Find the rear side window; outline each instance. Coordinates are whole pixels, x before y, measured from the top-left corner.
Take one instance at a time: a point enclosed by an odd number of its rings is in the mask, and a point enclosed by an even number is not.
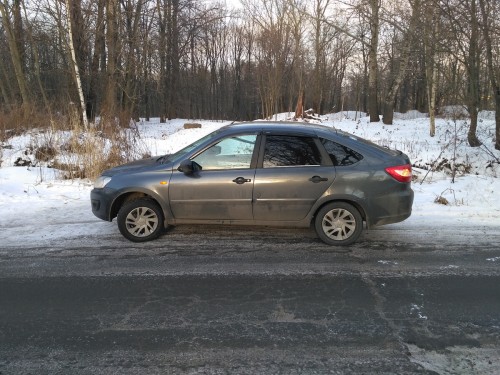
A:
[[[335,166],[348,166],[356,163],[363,159],[363,156],[357,152],[347,147],[335,142],[326,139],[322,139],[321,141]]]
[[[266,140],[263,163],[263,167],[266,168],[289,166],[321,165],[321,158],[320,153],[313,138],[296,136],[272,135],[267,135]]]

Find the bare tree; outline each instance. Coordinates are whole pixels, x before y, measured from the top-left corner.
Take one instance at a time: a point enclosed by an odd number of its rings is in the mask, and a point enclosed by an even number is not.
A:
[[[381,5],[380,0],[368,0],[369,10],[370,38],[370,43],[368,57],[369,55],[369,71],[368,88],[369,92],[368,101],[368,109],[370,118],[370,122],[378,122],[380,121],[378,105],[378,59],[377,52],[378,54],[379,33],[380,23],[379,12]]]
[[[317,113],[347,109],[362,109],[369,112],[371,121],[378,121],[380,109],[385,123],[392,123],[394,110],[428,109],[430,117],[430,134],[435,134],[435,116],[437,104],[465,104],[470,114],[469,144],[476,145],[477,115],[482,106],[496,104],[498,125],[499,87],[499,51],[495,43],[499,39],[498,0],[408,0],[401,2],[386,0],[242,0],[245,9],[232,15],[222,3],[191,0],[32,0],[0,0],[0,102],[6,108],[34,107],[42,97],[45,108],[64,107],[70,97],[78,103],[79,113],[85,108],[89,120],[100,112],[104,123],[111,123],[116,117],[161,116],[163,120],[179,116],[244,119],[268,117],[283,111],[293,111],[298,98],[302,98],[304,108],[312,106]]]
[[[435,0],[424,0],[424,15],[423,27],[424,33],[423,37],[425,61],[426,93],[427,95],[427,105],[429,113],[430,124],[429,125],[429,133],[431,137],[434,137],[436,132],[435,120],[436,116],[436,97],[438,81],[438,64],[439,48],[440,16]]]
[[[401,27],[398,22],[394,21],[390,23],[402,34],[402,41],[400,48],[399,56],[396,60],[393,70],[395,72],[391,76],[387,92],[383,100],[383,123],[388,125],[393,123],[395,101],[406,73],[409,60],[414,43],[415,34],[418,23],[417,22],[421,12],[421,0],[414,0],[409,3],[411,10],[410,20],[405,29]],[[402,9],[398,7],[399,13],[399,17],[401,17]]]
[[[21,39],[24,35],[22,26],[21,7],[21,0],[14,0],[11,5],[7,0],[2,0],[0,3],[0,13],[8,44],[11,57],[11,61],[13,65],[18,86],[22,101],[23,107],[27,109],[31,106],[31,99],[28,88],[24,70],[24,52],[23,43]]]
[[[481,142],[477,138],[476,134],[478,119],[478,115],[480,100],[480,93],[479,86],[481,61],[480,63],[481,51],[479,47],[480,43],[480,39],[477,4],[477,0],[445,0],[440,3],[444,14],[447,18],[449,27],[452,28],[456,49],[452,47],[449,51],[465,68],[467,82],[464,91],[463,99],[467,107],[471,121],[468,133],[468,142],[470,146],[475,147],[480,146]]]
[[[80,70],[78,64],[75,51],[75,47],[73,35],[73,28],[72,24],[73,22],[71,16],[72,2],[77,2],[80,0],[65,0],[66,6],[67,24],[68,30],[67,35],[69,54],[70,52],[72,70],[76,85],[81,113],[81,120],[86,130],[88,127],[88,122],[85,111],[86,107],[83,92],[80,74]],[[80,5],[75,5],[76,8]]]
[[[165,121],[166,118],[176,118],[177,106],[179,63],[179,51],[180,35],[179,24],[180,0],[157,0],[157,10],[159,25],[159,42],[160,64],[160,89],[163,105],[161,121]]]
[[[468,133],[468,142],[470,146],[477,147],[481,145],[481,143],[478,139],[476,134],[477,128],[480,99],[479,80],[480,82],[480,50],[478,13],[476,0],[471,0],[469,4],[470,6],[469,11],[471,29],[470,34],[470,41],[466,63],[468,74],[468,79],[467,102],[469,114],[470,114],[471,122]]]
[[[100,79],[102,72],[106,70],[105,36],[105,8],[106,0],[97,0],[96,4],[97,8],[95,11],[96,15],[95,22],[94,42],[91,63],[88,78],[88,84],[86,108],[86,115],[89,120],[93,121],[96,115],[98,107],[98,86],[101,86]]]
[[[328,47],[333,43],[333,39],[340,34],[328,23],[324,21],[328,16],[327,12],[331,9],[332,0],[315,0],[313,5],[311,17],[312,35],[314,58],[314,65],[312,73],[312,80],[310,89],[312,100],[313,109],[318,113],[322,114],[326,100],[327,84],[325,77],[328,66],[327,61],[327,55]]]
[[[248,17],[244,17],[244,22],[238,27],[241,34],[237,41],[242,48],[240,66],[240,88],[242,96],[238,99],[239,105],[239,112],[242,119],[253,119],[257,117],[259,112],[259,97],[258,84],[255,78],[257,69],[256,60],[256,48],[255,48],[257,36],[257,27],[254,21]]]
[[[142,21],[144,0],[140,0],[135,2],[131,0],[122,0],[123,14],[125,26],[124,31],[123,55],[123,83],[121,86],[121,110],[125,113],[127,117],[137,117],[136,113],[138,98],[138,83],[139,67],[141,54],[136,52],[140,50],[140,43],[148,42],[143,37],[141,39],[141,26],[146,26]],[[142,36],[145,37],[149,34],[145,32]]]
[[[245,34],[244,27],[236,24],[231,24],[231,31],[229,35],[230,39],[230,58],[233,62],[233,74],[234,78],[233,83],[232,110],[233,118],[241,120],[245,118],[244,101],[245,103],[244,82],[244,70],[245,64],[244,60],[245,56]]]
[[[0,92],[2,96],[5,105],[10,109],[13,105],[13,99],[11,95],[12,90],[10,87],[9,82],[9,78],[8,74],[4,65],[3,59],[0,58]],[[4,54],[7,55],[7,53]]]
[[[225,78],[228,73],[226,63],[228,53],[229,31],[228,26],[224,19],[225,9],[221,8],[216,8],[204,16],[209,17],[201,28],[202,38],[203,42],[202,47],[205,55],[208,79],[207,86],[209,95],[207,101],[210,118],[223,118],[227,108],[227,104],[223,94],[226,89],[225,84]]]
[[[29,44],[33,52],[31,54],[34,62],[34,66],[33,73],[35,75],[38,86],[43,102],[44,107],[50,114],[51,110],[51,106],[48,99],[43,83],[42,83],[40,71],[41,71],[39,54],[39,50],[38,46],[33,37],[33,24],[29,19],[25,4],[23,2],[23,11],[25,22],[26,27],[25,28],[27,39],[29,40]]]
[[[256,72],[263,117],[268,118],[277,113],[283,108],[284,82],[286,78],[285,73],[287,69],[293,46],[292,26],[289,17],[289,12],[293,11],[288,0],[273,0],[269,1],[265,0],[254,1],[244,0],[244,4],[249,15],[253,20],[258,29],[256,44],[257,71]]]
[[[495,136],[495,149],[500,150],[500,67],[498,55],[494,59],[493,44],[493,39],[499,40],[500,36],[498,32],[494,36],[492,20],[489,18],[490,14],[499,14],[498,3],[496,10],[494,4],[487,0],[479,0],[482,18],[482,30],[485,42],[485,45],[489,74],[495,106],[495,121],[496,125]]]
[[[113,121],[117,112],[117,84],[119,77],[118,67],[120,50],[119,31],[120,4],[118,0],[108,0],[106,3],[106,47],[107,51],[106,82],[106,86],[103,110],[103,118],[106,122]]]

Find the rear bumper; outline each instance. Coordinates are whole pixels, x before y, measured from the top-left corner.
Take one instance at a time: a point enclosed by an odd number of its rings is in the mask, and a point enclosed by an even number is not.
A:
[[[92,211],[95,216],[103,220],[108,221],[112,221],[112,218],[110,214],[111,210],[112,203],[115,197],[115,189],[101,188],[103,189],[93,189],[90,194]]]
[[[376,226],[395,223],[403,221],[410,217],[411,215],[414,198],[414,191],[410,188],[397,194],[392,193],[375,199],[372,207],[371,214],[367,221],[368,228]]]

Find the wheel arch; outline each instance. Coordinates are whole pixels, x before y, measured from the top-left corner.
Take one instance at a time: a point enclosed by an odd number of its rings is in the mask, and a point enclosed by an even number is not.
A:
[[[110,211],[110,219],[117,217],[119,211],[122,206],[127,202],[137,199],[142,198],[146,198],[150,199],[156,203],[162,210],[164,215],[165,221],[169,215],[169,211],[167,207],[163,203],[162,199],[155,194],[154,193],[140,190],[132,190],[130,191],[125,191],[116,198],[113,202]]]
[[[314,211],[314,213],[311,218],[310,224],[313,225],[316,217],[319,211],[325,206],[331,203],[337,202],[341,202],[346,203],[351,205],[358,210],[364,222],[369,224],[369,218],[367,215],[366,210],[361,203],[353,199],[346,197],[331,197],[333,198],[323,201]]]

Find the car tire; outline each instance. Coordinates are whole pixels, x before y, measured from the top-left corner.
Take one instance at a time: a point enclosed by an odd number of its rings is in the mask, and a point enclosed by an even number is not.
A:
[[[144,198],[137,199],[127,202],[120,208],[117,217],[118,228],[123,236],[133,242],[146,242],[158,238],[164,230],[164,216],[162,210],[156,202],[150,199]]]
[[[314,224],[317,235],[325,244],[342,246],[349,245],[355,242],[361,235],[363,227],[363,221],[359,210],[349,203],[341,202],[332,202],[322,207],[316,214]]]

